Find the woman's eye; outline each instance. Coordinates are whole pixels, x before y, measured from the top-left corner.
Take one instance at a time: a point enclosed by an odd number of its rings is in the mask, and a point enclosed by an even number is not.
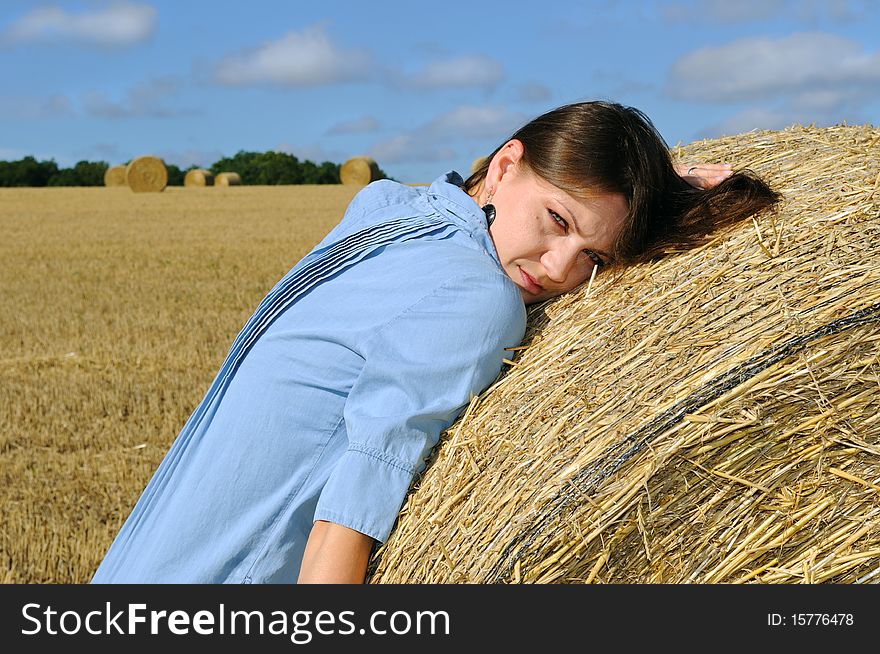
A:
[[[600,267],[604,265],[604,262],[600,256],[590,250],[586,250],[584,251],[596,267]]]
[[[567,222],[554,211],[550,210],[549,212],[554,221],[562,227],[567,229],[568,225]]]

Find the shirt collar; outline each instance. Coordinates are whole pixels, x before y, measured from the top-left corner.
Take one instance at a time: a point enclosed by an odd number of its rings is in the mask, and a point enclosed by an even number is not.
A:
[[[433,205],[447,216],[466,227],[469,233],[481,227],[484,231],[487,227],[485,215],[475,201],[463,189],[464,180],[456,171],[450,171],[436,179],[427,190],[429,199]]]
[[[471,196],[463,190],[464,181],[460,174],[455,171],[449,171],[435,180],[427,190],[428,198],[432,205],[444,216],[460,226],[500,264],[495,248],[488,230],[486,215]]]

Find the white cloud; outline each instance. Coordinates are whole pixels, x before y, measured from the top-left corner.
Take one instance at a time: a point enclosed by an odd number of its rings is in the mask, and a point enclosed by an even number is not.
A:
[[[835,90],[847,97],[880,94],[880,51],[867,52],[861,44],[837,35],[813,32],[796,34],[779,39],[761,38],[747,38],[724,45],[699,49],[681,57],[671,67],[666,88],[670,95],[689,100],[712,102],[731,102],[754,99],[764,99]]]
[[[733,135],[755,130],[777,130],[802,121],[792,114],[777,110],[756,107],[741,111],[703,130],[698,134],[698,138],[713,138],[725,135]]]
[[[0,118],[19,120],[55,118],[73,114],[71,102],[65,95],[55,94],[46,98],[26,97],[14,97],[10,96],[0,97]]]
[[[856,20],[867,13],[876,11],[876,0],[789,0],[789,4],[793,5],[791,14],[803,21],[814,22],[824,15],[828,16],[832,21],[843,22]]]
[[[500,62],[486,55],[473,55],[437,61],[428,64],[421,70],[402,78],[402,85],[413,88],[424,89],[465,88],[478,88],[490,90],[496,87],[504,78],[504,70]]]
[[[785,6],[785,0],[692,0],[688,2],[681,1],[664,3],[660,6],[659,10],[662,17],[669,22],[716,22],[727,23],[746,22],[769,18],[782,12]]]
[[[98,91],[91,91],[83,95],[82,102],[85,113],[91,116],[103,118],[118,118],[147,117],[162,118],[195,113],[189,110],[170,109],[165,102],[178,93],[181,81],[170,75],[149,80],[129,89],[121,100],[110,99],[105,93]]]
[[[390,163],[413,162],[425,162],[448,161],[455,157],[457,152],[452,148],[424,138],[424,135],[418,132],[411,132],[398,135],[389,139],[374,144],[369,151],[370,156],[377,160],[380,166]]]
[[[499,139],[509,135],[524,122],[524,116],[502,107],[463,105],[437,116],[424,125],[421,129],[427,134],[443,138],[463,137],[485,139]]]
[[[372,75],[372,53],[361,49],[342,49],[332,43],[321,27],[312,27],[300,32],[290,32],[277,41],[266,43],[256,48],[224,58],[218,65],[215,72],[215,78],[219,83],[229,85],[242,85],[268,83],[291,87],[311,87],[367,79]]]
[[[715,124],[703,129],[697,134],[697,138],[714,138],[719,136],[739,134],[753,130],[778,130],[794,124],[808,125],[813,124],[820,127],[843,123],[860,124],[866,122],[856,110],[848,109],[842,111],[836,104],[830,111],[821,107],[824,101],[820,99],[814,107],[799,106],[791,104],[774,108],[755,106],[740,111]]]
[[[326,135],[357,134],[376,132],[380,126],[378,120],[372,116],[364,116],[360,118],[335,124],[327,130]]]
[[[75,14],[56,6],[49,6],[36,8],[12,22],[0,34],[0,42],[11,43],[38,43],[71,42],[108,47],[127,47],[143,42],[153,34],[156,24],[156,10],[152,6],[120,1],[101,9]]]
[[[339,163],[348,157],[344,154],[335,150],[328,150],[318,143],[295,145],[288,143],[280,143],[274,150],[296,156],[301,161],[308,160],[320,165],[326,161]]]
[[[166,163],[173,164],[182,169],[188,168],[192,166],[207,167],[225,156],[218,150],[211,150],[189,149],[183,151],[163,149],[156,152],[157,156],[163,159]]]
[[[117,161],[121,162],[123,158],[120,152],[120,146],[116,143],[104,143],[96,143],[91,149],[93,153],[98,155],[101,159],[112,162]]]
[[[856,93],[838,89],[818,89],[812,90],[808,89],[794,95],[790,101],[793,106],[799,107],[807,110],[826,111],[832,111],[850,104],[853,99],[859,95]]]
[[[640,80],[632,76],[632,72],[622,69],[604,68],[595,70],[591,76],[594,86],[598,90],[593,94],[600,93],[602,97],[613,98],[623,102],[625,98],[636,95],[649,93],[654,94],[658,91],[658,85],[654,82],[648,82]]]
[[[114,98],[102,91],[92,90],[84,93],[73,101],[64,94],[56,94],[43,98],[20,96],[0,96],[0,118],[19,120],[60,118],[67,116],[80,116],[84,115],[98,118],[165,117],[195,114],[194,110],[170,108],[167,102],[177,94],[181,86],[180,80],[173,76],[164,76],[148,80],[129,89],[119,98]]]
[[[552,92],[547,86],[538,82],[526,82],[518,87],[517,91],[519,100],[526,102],[547,103],[552,97]]]
[[[815,23],[826,18],[834,22],[852,21],[869,11],[874,10],[866,0],[678,0],[673,2],[665,2],[659,6],[660,16],[669,23],[706,23],[729,24],[763,21],[784,17],[788,20],[796,20],[806,23]]]
[[[82,103],[86,114],[94,117],[103,118],[123,118],[131,116],[131,111],[121,103],[109,99],[104,92],[96,91],[91,91],[84,94],[82,98]]]
[[[473,145],[490,148],[497,145],[525,122],[526,116],[511,112],[507,108],[464,105],[438,115],[419,126],[373,145],[369,153],[382,165],[386,163],[444,161],[452,160],[457,154],[454,145],[468,143],[468,150]]]

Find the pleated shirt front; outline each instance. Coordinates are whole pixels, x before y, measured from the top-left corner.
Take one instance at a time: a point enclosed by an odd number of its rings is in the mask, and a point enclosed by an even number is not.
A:
[[[411,482],[420,473],[441,432],[451,424],[473,396],[483,391],[498,375],[508,348],[518,345],[525,331],[525,309],[517,286],[503,273],[481,210],[461,188],[461,177],[451,172],[427,187],[411,187],[384,180],[369,185],[353,199],[342,221],[270,291],[239,334],[213,384],[172,445],[93,576],[93,583],[295,583],[308,536],[314,520],[331,520],[384,542],[392,529]]]

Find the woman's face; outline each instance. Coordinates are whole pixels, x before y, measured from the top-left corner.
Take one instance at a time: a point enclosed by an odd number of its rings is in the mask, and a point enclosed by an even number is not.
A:
[[[590,277],[595,266],[610,263],[609,253],[624,222],[628,210],[625,198],[618,194],[597,194],[587,198],[575,197],[541,179],[521,163],[522,145],[519,141],[509,141],[490,164],[482,195],[485,200],[487,190],[493,190],[491,201],[496,210],[496,217],[489,230],[504,271],[518,287],[526,304],[542,301],[572,290]]]

